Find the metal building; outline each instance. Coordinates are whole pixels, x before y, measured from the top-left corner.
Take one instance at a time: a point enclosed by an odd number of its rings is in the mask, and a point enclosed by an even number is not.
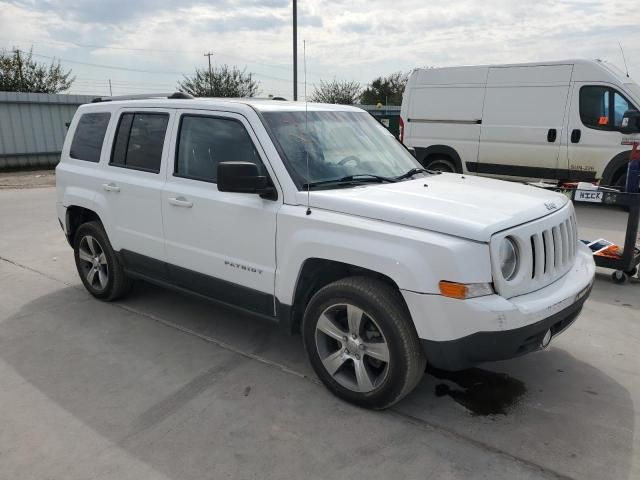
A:
[[[0,92],[0,170],[25,168],[48,167],[57,165],[67,129],[66,124],[70,122],[78,106],[91,101],[95,97],[80,95],[49,94],[9,92]]]

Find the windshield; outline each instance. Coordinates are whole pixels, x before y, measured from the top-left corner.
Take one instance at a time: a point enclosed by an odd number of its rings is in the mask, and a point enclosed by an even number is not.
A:
[[[385,177],[396,177],[421,166],[413,157],[393,136],[388,130],[365,112],[309,111],[305,122],[305,111],[287,112],[263,112],[264,117],[280,146],[288,170],[299,190],[306,184],[340,179],[348,176],[369,175]],[[307,153],[309,165],[307,175]]]
[[[638,106],[638,102],[640,102],[640,86],[634,83],[627,83],[623,85],[631,92],[631,93],[633,97],[636,97],[632,100],[636,100],[633,103],[637,104],[633,107],[637,108]]]

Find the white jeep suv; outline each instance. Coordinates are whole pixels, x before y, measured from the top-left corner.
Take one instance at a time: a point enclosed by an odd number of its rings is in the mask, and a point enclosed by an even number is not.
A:
[[[331,391],[345,400],[371,408],[387,408],[411,391],[420,380],[427,363],[442,369],[463,369],[480,362],[507,359],[543,348],[575,320],[591,290],[595,269],[591,252],[578,241],[574,207],[564,196],[528,186],[483,178],[427,172],[398,141],[366,112],[349,106],[309,104],[247,99],[196,99],[177,94],[160,98],[99,101],[80,107],[71,124],[56,172],[58,219],[74,251],[79,276],[91,295],[107,301],[123,296],[134,278],[188,292],[274,320],[290,332],[300,332],[314,371]]]

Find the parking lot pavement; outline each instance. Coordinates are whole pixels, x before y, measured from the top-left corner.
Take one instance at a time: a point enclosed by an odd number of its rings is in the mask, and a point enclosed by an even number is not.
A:
[[[428,372],[415,392],[388,412],[370,412],[340,402],[319,385],[306,362],[300,338],[286,336],[266,322],[187,296],[138,283],[130,297],[112,305],[93,300],[81,287],[69,249],[56,221],[53,188],[0,190],[0,478],[40,479],[133,478],[199,479],[204,478],[498,478],[640,479],[640,435],[636,434],[640,408],[640,320],[638,296],[640,282],[620,286],[612,284],[606,271],[600,272],[591,298],[577,323],[554,341],[549,349],[512,361],[490,364],[461,373]],[[581,237],[621,240],[625,213],[591,207],[578,209]]]

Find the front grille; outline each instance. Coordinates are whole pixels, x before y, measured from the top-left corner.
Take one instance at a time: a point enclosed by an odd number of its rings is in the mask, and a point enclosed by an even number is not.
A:
[[[531,258],[531,276],[532,280],[543,279],[548,276],[555,277],[556,270],[563,270],[574,261],[578,239],[574,215],[569,215],[571,216],[558,224],[549,228],[545,229],[530,236]]]
[[[491,243],[494,284],[498,293],[507,298],[531,292],[543,288],[567,273],[574,262],[578,245],[577,226],[573,205],[569,202],[560,211],[537,220],[500,233],[493,236]],[[508,281],[503,278],[500,269],[497,251],[500,242],[507,237],[514,241],[517,245],[519,257],[519,268],[514,278]]]

